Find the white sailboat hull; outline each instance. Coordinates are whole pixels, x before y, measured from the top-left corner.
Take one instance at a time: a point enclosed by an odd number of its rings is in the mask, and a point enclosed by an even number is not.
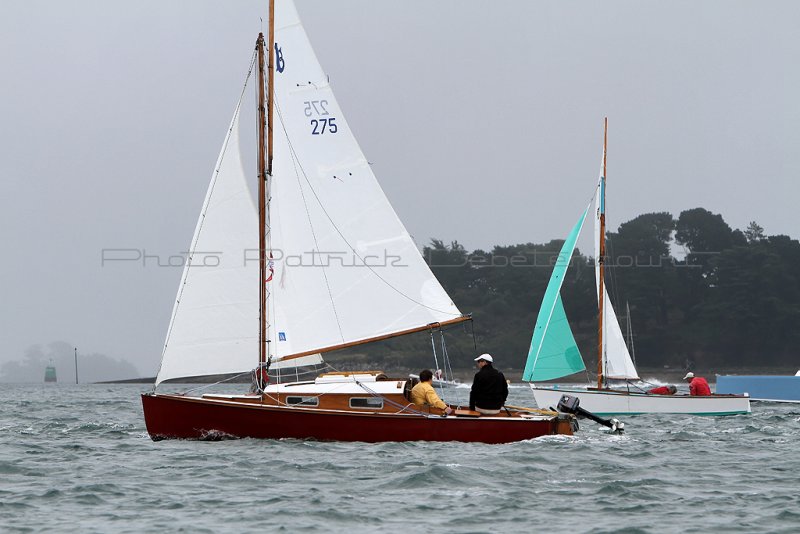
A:
[[[751,412],[749,396],[727,395],[715,395],[702,397],[683,395],[658,395],[610,391],[593,391],[574,388],[544,387],[531,384],[531,389],[538,407],[542,409],[556,407],[562,395],[567,394],[576,397],[580,400],[580,407],[597,415],[627,415],[660,413],[669,414],[724,415],[746,414]]]

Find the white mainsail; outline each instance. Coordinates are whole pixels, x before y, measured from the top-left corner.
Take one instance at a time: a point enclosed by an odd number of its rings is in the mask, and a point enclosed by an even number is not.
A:
[[[603,288],[603,296],[604,301],[603,310],[603,377],[614,379],[640,379],[630,355],[615,312],[608,294],[606,282]],[[605,200],[604,181],[601,175],[595,200],[595,228],[594,237],[596,282],[599,302],[599,272],[600,266],[599,261],[600,229],[600,214],[605,208],[604,204]]]
[[[275,49],[269,52],[275,67],[274,159],[269,210],[271,271],[268,287],[270,353],[274,361],[296,355],[323,352],[328,348],[453,319],[462,315],[428,267],[384,194],[348,126],[290,0],[278,1],[275,10]],[[238,133],[229,135],[195,232],[191,256],[203,251],[238,251],[220,268],[196,267],[196,261],[186,266],[156,383],[176,377],[247,371],[258,364],[258,229],[256,205],[249,192],[238,151]],[[236,133],[239,120],[235,117],[231,130]]]
[[[275,132],[275,166],[270,213],[275,264],[274,278],[270,286],[276,307],[273,336],[278,340],[272,347],[278,358],[459,317],[460,313],[427,266],[417,248],[386,198],[347,124],[291,2],[276,3],[276,41],[277,57],[276,94],[278,109]]]

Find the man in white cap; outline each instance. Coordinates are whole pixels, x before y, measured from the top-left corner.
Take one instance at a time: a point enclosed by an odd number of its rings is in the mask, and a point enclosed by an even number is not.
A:
[[[696,377],[693,372],[688,372],[684,378],[684,379],[689,385],[690,395],[695,396],[711,396],[711,391],[709,385],[704,377]]]
[[[496,370],[493,366],[493,357],[489,354],[483,354],[474,359],[479,370],[474,378],[470,396],[470,410],[475,410],[482,414],[491,415],[498,414],[505,403],[508,395],[508,385],[502,372]]]

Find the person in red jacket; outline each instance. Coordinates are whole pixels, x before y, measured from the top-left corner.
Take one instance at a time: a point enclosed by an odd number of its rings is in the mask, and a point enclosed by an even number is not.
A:
[[[672,385],[665,386],[657,387],[651,389],[647,391],[648,394],[669,395],[674,395],[677,391],[676,386]]]
[[[689,385],[690,395],[695,396],[710,396],[711,392],[710,388],[705,378],[701,377],[696,377],[693,372],[688,372],[684,378]]]

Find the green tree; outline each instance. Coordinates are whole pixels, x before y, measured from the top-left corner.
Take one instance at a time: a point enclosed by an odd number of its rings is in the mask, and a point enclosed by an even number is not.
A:
[[[746,366],[775,365],[794,357],[800,337],[797,326],[800,322],[800,278],[797,267],[800,257],[800,243],[785,236],[773,236],[723,251],[713,261],[715,274],[709,285],[708,298],[699,306],[694,341],[699,346],[718,363],[733,363]]]
[[[677,243],[685,246],[693,253],[716,253],[736,245],[744,244],[739,236],[735,235],[734,232],[719,214],[715,214],[703,208],[695,208],[690,210],[686,210],[681,213],[677,221],[675,238]]]
[[[743,232],[746,239],[749,244],[751,244],[764,239],[764,229],[754,221],[751,221],[749,224],[747,229]]]

